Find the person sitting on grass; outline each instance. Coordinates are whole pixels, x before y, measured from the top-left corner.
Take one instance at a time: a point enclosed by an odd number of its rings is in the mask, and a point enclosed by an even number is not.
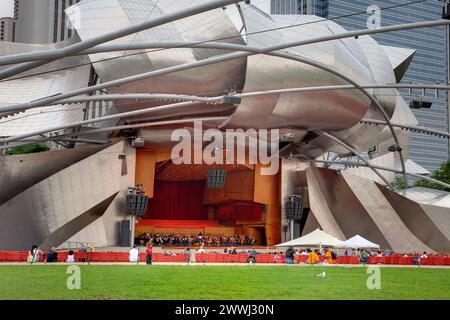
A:
[[[75,259],[74,252],[73,250],[69,250],[68,255],[66,262],[67,263],[71,264],[74,263],[75,263]]]
[[[325,258],[327,262],[327,263],[331,264],[335,264],[336,260],[336,254],[329,249],[326,249]]]
[[[311,251],[309,254],[309,256],[306,262],[308,263],[306,264],[316,264],[320,262],[320,260],[319,256],[316,251]]]
[[[54,247],[52,247],[48,253],[46,255],[46,263],[56,263],[58,260],[58,253]]]
[[[38,247],[37,245],[33,245],[31,249],[28,253],[27,261],[28,263],[32,263],[39,262],[39,254],[42,254],[42,252]]]
[[[295,252],[293,248],[294,247],[290,247],[286,250],[285,255],[285,263],[288,264],[294,264],[294,256]]]

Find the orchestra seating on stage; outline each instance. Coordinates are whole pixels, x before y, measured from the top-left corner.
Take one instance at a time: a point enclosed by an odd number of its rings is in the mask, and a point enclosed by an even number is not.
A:
[[[199,233],[213,235],[229,236],[235,234],[235,227],[225,227],[215,220],[152,220],[144,219],[140,220],[135,230],[135,235],[140,235],[144,233],[157,234],[155,233],[166,234],[175,234],[198,235]]]

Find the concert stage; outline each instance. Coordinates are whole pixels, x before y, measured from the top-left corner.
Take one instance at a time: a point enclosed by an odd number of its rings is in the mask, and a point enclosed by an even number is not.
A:
[[[156,234],[196,235],[200,234],[218,237],[222,236],[245,235],[254,237],[259,245],[274,245],[280,242],[281,216],[279,202],[279,175],[269,176],[260,175],[259,165],[229,165],[185,164],[177,165],[173,163],[168,152],[143,148],[136,151],[136,184],[141,184],[149,198],[148,206],[142,219],[137,222],[135,228],[135,238],[145,233]],[[207,184],[208,174],[212,170],[219,170],[227,172],[223,186],[215,188]]]

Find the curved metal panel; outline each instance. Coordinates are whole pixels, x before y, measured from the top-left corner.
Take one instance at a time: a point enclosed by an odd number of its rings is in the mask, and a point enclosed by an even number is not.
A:
[[[110,92],[155,92],[209,95],[224,93],[228,91],[242,89],[244,81],[246,58],[204,67],[131,83],[115,88],[111,88]],[[102,2],[87,0],[78,4],[81,14],[80,28],[78,32],[83,40],[122,27],[138,24],[144,21],[170,13],[195,3],[194,0],[131,1],[127,0],[107,0]],[[111,43],[124,43],[144,41],[181,40],[209,41],[213,39],[229,38],[223,42],[246,44],[223,9],[217,9],[153,28],[114,41]],[[101,59],[126,56],[112,61],[99,62],[95,66],[102,80],[106,81],[171,66],[206,59],[226,52],[222,50],[177,48],[168,50],[150,50],[146,53],[142,50],[134,52],[141,54],[129,56],[131,52],[104,53],[91,55],[93,61]],[[106,17],[99,21],[93,18],[99,16]]]
[[[134,149],[128,151],[124,142],[120,142],[76,163],[37,183],[0,206],[0,248],[8,250],[26,250],[31,243],[39,244],[52,237],[55,232],[66,231],[62,234],[57,234],[55,239],[69,239],[76,232],[86,226],[84,219],[78,220],[79,224],[75,225],[72,222],[96,206],[101,202],[120,192],[123,196],[116,199],[103,216],[103,228],[113,236],[117,236],[115,225],[116,221],[127,218],[123,212],[123,200],[127,187],[134,185],[134,167],[127,176],[122,174],[123,160],[119,159],[118,155],[125,154],[130,165],[134,166]],[[105,243],[104,239],[99,237],[93,242],[99,245],[116,245],[115,241],[111,239],[109,243]]]
[[[375,223],[393,250],[397,252],[408,253],[418,251],[425,251],[429,252],[433,250],[413,234],[404,223],[395,210],[377,186],[375,182],[356,176],[348,174],[344,171],[343,174],[346,182],[349,186],[370,217]]]
[[[105,147],[82,147],[74,149],[64,150],[53,152],[45,152],[32,154],[8,156],[0,156],[0,205],[28,188],[61,170],[103,149]]]
[[[88,85],[90,73],[90,62],[87,56],[79,56],[77,57],[68,57],[49,64],[21,74],[14,80],[8,79],[0,82],[0,106],[10,104],[28,102],[50,95],[55,95],[86,87]],[[82,120],[84,115],[83,109],[86,105],[79,103],[69,107],[61,105],[37,108],[6,117],[2,118],[0,113],[0,136],[12,136],[45,128],[49,123],[63,125]],[[9,43],[0,46],[0,55],[42,50],[58,47],[62,47],[78,40],[74,38],[69,41],[64,42],[53,45],[32,45]],[[63,69],[75,65],[79,67],[65,70]],[[51,71],[60,69],[60,71],[52,72]],[[20,78],[25,75],[27,78]]]

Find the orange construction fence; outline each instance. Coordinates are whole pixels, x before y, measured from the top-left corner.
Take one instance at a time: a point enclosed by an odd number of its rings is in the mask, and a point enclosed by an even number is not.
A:
[[[74,253],[76,262],[106,262],[124,263],[129,262],[129,256],[128,252],[85,252],[79,251]],[[200,253],[202,254],[195,254],[195,261],[198,263],[243,263],[247,262],[248,254]],[[397,255],[379,257],[373,256],[368,258],[367,264],[402,265],[413,265],[419,262],[417,256],[409,255],[407,256]],[[152,262],[177,263],[181,263],[190,261],[190,255],[186,255],[182,253],[171,255],[167,255],[163,253],[153,253],[152,258]],[[15,263],[26,262],[28,253],[19,251],[0,251],[0,263]],[[259,253],[256,257],[256,263],[265,264],[285,264],[285,254],[277,254]],[[420,259],[420,265],[431,265],[450,266],[450,256],[444,256],[437,255]],[[361,264],[358,256],[338,256],[336,260],[336,264]],[[296,264],[306,263],[308,255],[295,255],[295,262]],[[58,252],[58,262],[63,262],[67,261],[68,251]],[[140,252],[140,261],[143,262],[147,259],[145,252]],[[41,262],[45,261],[45,253],[40,255],[39,260]],[[324,261],[324,257],[320,257],[320,261]]]

